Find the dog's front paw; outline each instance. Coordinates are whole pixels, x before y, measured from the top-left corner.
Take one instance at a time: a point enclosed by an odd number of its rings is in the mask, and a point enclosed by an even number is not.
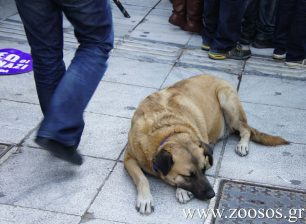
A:
[[[245,156],[247,155],[249,151],[249,147],[248,143],[240,142],[239,142],[236,147],[236,153],[241,156]]]
[[[192,193],[181,188],[177,188],[176,191],[176,197],[180,203],[187,203],[189,201],[194,197]]]
[[[147,196],[139,195],[138,195],[137,199],[136,208],[139,213],[147,215],[151,214],[154,210],[153,198],[151,194]]]

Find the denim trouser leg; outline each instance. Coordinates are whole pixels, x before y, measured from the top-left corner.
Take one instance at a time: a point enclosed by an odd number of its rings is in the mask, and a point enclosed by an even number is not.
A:
[[[30,44],[33,61],[33,67],[36,87],[41,108],[44,114],[46,113],[53,94],[58,84],[65,72],[65,65],[63,61],[63,40],[62,17],[62,13],[59,7],[51,1],[45,0],[39,0],[35,1],[27,0],[16,0],[16,4],[21,18],[23,22],[29,44]]]
[[[203,12],[204,27],[203,38],[202,36],[203,40],[205,37],[207,41],[210,42],[214,39],[215,33],[216,32],[219,13],[219,4],[220,0],[204,0],[204,2],[203,7],[204,5]]]
[[[274,35],[274,44],[275,48],[285,49],[286,51],[287,47],[288,37],[292,20],[295,11],[297,0],[280,0],[279,3],[276,18],[276,27]]]
[[[239,40],[241,31],[241,24],[243,8],[243,0],[221,0],[220,2],[219,15],[218,26],[214,41],[211,46],[212,51],[227,51],[233,48]]]
[[[257,26],[257,32],[256,39],[261,40],[266,40],[271,41],[273,40],[273,36],[275,29],[276,12],[278,3],[278,0],[260,0],[259,5],[259,11],[257,23],[256,28]]]
[[[289,61],[297,61],[302,60],[306,58],[306,51],[305,47],[306,43],[306,0],[297,0],[296,11],[295,9],[294,16],[290,29],[288,45],[288,52],[286,56],[286,60]]]
[[[260,0],[245,0],[244,5],[245,3],[245,9],[243,15],[241,31],[241,37],[245,39],[246,40],[251,41],[255,38],[256,34],[256,22],[258,14],[258,1]]]
[[[70,65],[58,84],[49,103],[47,112],[37,134],[38,136],[56,140],[66,145],[73,146],[78,146],[84,126],[83,112],[105,72],[106,68],[106,62],[109,56],[109,52],[113,47],[113,33],[112,18],[110,4],[108,0],[77,0],[73,1],[69,0],[54,0],[65,14],[74,27],[76,36],[80,44]],[[44,0],[43,2],[48,2],[48,0]]]

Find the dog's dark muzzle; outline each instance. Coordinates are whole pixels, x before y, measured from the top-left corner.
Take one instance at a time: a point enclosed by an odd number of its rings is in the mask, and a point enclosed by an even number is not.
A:
[[[215,193],[212,187],[209,182],[205,176],[202,176],[195,181],[191,183],[190,184],[190,185],[185,187],[185,189],[193,193],[193,195],[197,198],[201,200],[208,200],[214,197],[215,195]]]

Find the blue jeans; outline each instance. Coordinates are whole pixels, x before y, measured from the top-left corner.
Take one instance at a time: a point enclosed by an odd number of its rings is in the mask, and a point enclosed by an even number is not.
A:
[[[241,31],[241,24],[243,8],[243,0],[204,0],[204,13],[203,17],[204,21],[204,34],[203,39],[206,38],[211,44],[211,50],[216,52],[220,51],[221,52],[230,50],[234,47],[239,40]]]
[[[286,61],[297,61],[302,60],[306,58],[306,0],[280,0],[277,15],[276,24],[276,28],[274,36],[275,49],[276,48],[287,50]]]
[[[33,67],[36,86],[40,104],[44,117],[37,134],[39,137],[43,137],[57,141],[67,146],[78,146],[84,127],[83,113],[87,105],[105,72],[107,67],[106,63],[110,52],[113,47],[113,41],[114,37],[110,1],[104,0],[16,0],[16,4],[21,18],[23,22],[30,47],[33,60]],[[74,32],[79,44],[78,48],[70,65],[66,71],[63,59],[63,12],[74,28]]]

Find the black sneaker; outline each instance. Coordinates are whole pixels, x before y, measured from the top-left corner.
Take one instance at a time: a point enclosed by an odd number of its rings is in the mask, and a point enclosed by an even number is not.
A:
[[[238,43],[234,48],[227,52],[227,58],[229,58],[237,60],[244,60],[248,59],[251,55],[251,51],[248,46],[244,46]]]
[[[281,60],[286,58],[286,49],[279,48],[275,48],[273,52],[273,59]]]
[[[72,146],[66,146],[54,140],[49,139],[42,137],[37,136],[35,140],[36,143],[44,149],[50,152],[50,153],[58,158],[77,165],[81,165],[83,163],[83,159],[81,155],[77,152],[76,148]]]

